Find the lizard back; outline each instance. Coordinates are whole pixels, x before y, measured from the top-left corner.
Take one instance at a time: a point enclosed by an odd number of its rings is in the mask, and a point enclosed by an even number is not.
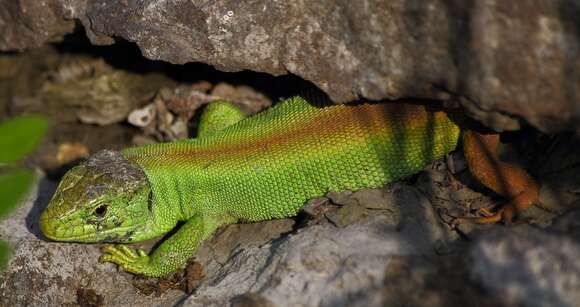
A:
[[[130,148],[123,151],[123,155],[143,168],[151,184],[156,202],[182,211],[186,217],[201,214],[229,215],[239,220],[256,221],[294,216],[309,198],[321,196],[330,191],[357,190],[363,188],[377,187],[420,171],[425,165],[455,149],[460,135],[460,128],[442,111],[428,110],[426,106],[409,103],[385,103],[316,107],[297,97],[238,123],[208,137]]]

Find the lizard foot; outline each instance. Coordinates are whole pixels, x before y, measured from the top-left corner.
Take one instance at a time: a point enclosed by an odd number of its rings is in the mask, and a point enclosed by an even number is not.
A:
[[[148,270],[150,267],[150,258],[144,250],[140,249],[136,250],[125,245],[116,245],[118,246],[108,245],[102,248],[103,255],[99,259],[100,262],[109,262],[114,263],[121,267],[124,270],[131,273],[147,275]]]
[[[515,197],[510,201],[502,206],[499,210],[492,212],[486,209],[481,209],[480,212],[484,215],[481,217],[461,217],[455,218],[451,221],[451,225],[456,226],[460,224],[470,223],[485,224],[501,222],[508,224],[513,223],[515,217],[521,212],[530,207],[533,203],[537,202],[538,196],[538,189],[536,184],[532,182],[529,188]]]
[[[492,223],[503,222],[506,224],[510,224],[512,223],[517,212],[517,207],[512,204],[508,203],[498,210],[494,212],[492,212],[486,209],[481,209],[480,212],[485,216],[479,217],[454,217],[451,222],[451,225],[456,226],[462,224],[470,223],[481,224],[487,224]]]
[[[455,218],[451,224],[455,226],[459,224],[470,223],[477,223],[481,224],[503,222],[510,225],[516,215],[528,208],[538,201],[539,193],[539,187],[533,178],[523,169],[515,165],[501,161],[497,153],[497,149],[500,139],[498,134],[481,134],[474,131],[465,131],[463,139],[465,157],[472,175],[481,183],[488,188],[508,199],[509,202],[493,213],[486,210],[481,212],[484,216],[475,218],[467,217]]]

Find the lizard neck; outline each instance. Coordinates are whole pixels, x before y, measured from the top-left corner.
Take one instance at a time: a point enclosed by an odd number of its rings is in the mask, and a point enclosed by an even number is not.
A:
[[[198,168],[196,163],[190,163],[183,165],[170,158],[166,157],[165,146],[169,145],[169,142],[151,147],[137,147],[125,149],[121,152],[127,159],[136,164],[144,171],[151,188],[153,198],[152,207],[155,228],[159,230],[168,231],[174,228],[179,221],[186,221],[198,213],[195,209],[195,179],[198,172]]]

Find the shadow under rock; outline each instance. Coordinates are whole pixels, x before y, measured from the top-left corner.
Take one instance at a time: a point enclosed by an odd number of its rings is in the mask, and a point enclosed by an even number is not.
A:
[[[461,253],[464,249],[465,241],[452,229],[445,225],[441,219],[440,214],[434,206],[431,199],[419,188],[413,185],[406,183],[394,183],[386,187],[386,192],[387,198],[391,204],[390,209],[395,216],[393,225],[385,225],[382,230],[387,234],[394,234],[407,243],[419,255],[427,257],[436,257],[442,255]]]
[[[323,304],[323,306],[427,306],[431,307],[468,305],[485,307],[492,306],[506,306],[500,298],[490,295],[468,280],[469,261],[461,255],[439,257],[434,259],[426,259],[420,256],[402,256],[394,257],[387,266],[383,282],[377,286],[364,289],[349,295],[332,298]]]
[[[36,200],[35,200],[31,209],[25,218],[26,224],[27,229],[39,239],[42,240],[47,240],[41,232],[40,228],[38,223],[40,215],[45,208],[48,204],[57,187],[57,182],[52,181],[43,176],[38,185],[38,188]]]
[[[485,289],[491,290],[493,295],[513,304],[525,306],[534,304],[538,306],[571,306],[565,299],[566,290],[572,287],[566,278],[578,271],[570,261],[574,258],[564,254],[566,250],[562,241],[553,241],[554,237],[540,230],[529,228],[525,231],[501,230],[493,233],[482,239],[472,252],[478,258],[473,265],[471,272],[472,278]],[[541,259],[529,255],[542,255]],[[555,244],[544,243],[549,241],[559,242]],[[560,246],[560,250],[555,246]]]
[[[84,161],[84,159],[75,159],[56,168],[48,171],[38,184],[37,196],[32,208],[26,217],[26,223],[27,229],[39,239],[43,240],[47,240],[41,232],[38,222],[39,222],[39,218],[42,212],[48,205],[57,188],[58,184],[66,172],[75,166]]]

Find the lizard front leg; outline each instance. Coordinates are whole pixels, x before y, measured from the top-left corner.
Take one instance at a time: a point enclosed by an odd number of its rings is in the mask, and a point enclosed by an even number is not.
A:
[[[213,234],[217,228],[225,223],[221,222],[216,218],[204,216],[195,216],[186,222],[178,231],[165,241],[149,255],[141,249],[135,250],[125,245],[108,245],[103,248],[104,253],[99,259],[100,262],[111,262],[116,264],[128,272],[153,277],[159,277],[167,275],[183,267],[187,261],[194,253],[201,242]]]
[[[217,101],[214,101],[208,104],[201,116],[198,131],[198,137],[205,137],[216,133],[235,124],[248,116],[236,105],[228,101],[222,100]]]

